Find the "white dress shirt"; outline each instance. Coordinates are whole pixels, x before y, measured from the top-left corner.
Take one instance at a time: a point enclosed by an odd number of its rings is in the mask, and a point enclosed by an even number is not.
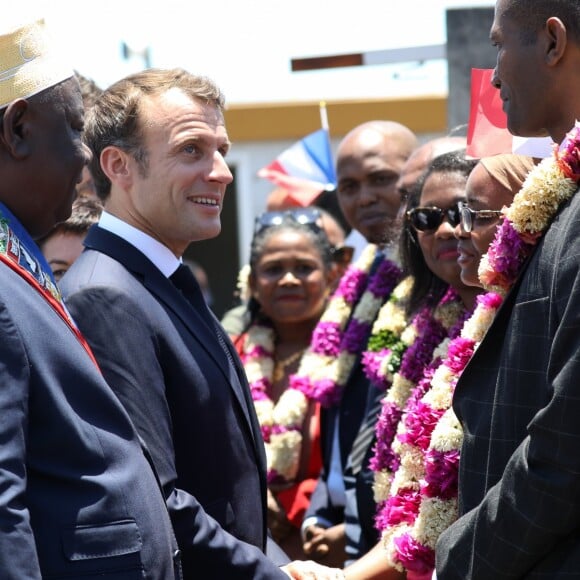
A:
[[[160,242],[144,232],[103,210],[99,222],[99,227],[112,233],[122,238],[144,254],[162,273],[167,278],[175,272],[181,263],[181,260],[176,257],[167,247]]]

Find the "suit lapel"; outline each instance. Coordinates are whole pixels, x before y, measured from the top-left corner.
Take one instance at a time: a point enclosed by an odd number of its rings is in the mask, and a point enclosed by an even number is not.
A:
[[[506,335],[511,316],[524,275],[535,253],[529,256],[522,266],[521,271],[517,280],[504,299],[490,327],[459,378],[455,389],[454,400],[458,397],[458,393],[462,393],[473,383],[474,388],[479,388],[476,381],[472,381],[468,378],[473,370],[482,366],[487,366],[487,361],[491,359],[497,361],[502,349],[503,342]],[[490,349],[493,353],[489,353]]]
[[[218,325],[218,321],[210,311],[210,321],[205,320],[199,312],[144,254],[119,236],[97,226],[93,226],[83,243],[88,248],[106,254],[120,263],[152,294],[178,316],[193,338],[215,363],[220,373],[224,375],[241,407],[249,425],[252,437],[257,444],[255,426],[252,416],[249,411],[247,399],[243,390],[243,378],[240,374],[239,365],[229,363],[228,358],[215,335],[222,329],[208,327],[212,320]],[[204,302],[199,308],[207,308]],[[237,360],[232,355],[232,361]]]

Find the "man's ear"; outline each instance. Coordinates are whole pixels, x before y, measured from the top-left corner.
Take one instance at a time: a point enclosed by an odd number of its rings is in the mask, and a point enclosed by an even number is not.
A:
[[[112,183],[117,186],[126,191],[132,186],[133,180],[133,173],[136,168],[136,162],[133,157],[123,150],[115,146],[108,146],[101,152],[100,159],[100,163],[102,170]]]
[[[566,50],[568,40],[566,27],[560,19],[556,17],[551,17],[546,21],[545,28],[545,35],[547,40],[545,57],[547,66],[554,66],[560,62]]]
[[[19,99],[9,104],[4,113],[0,127],[0,140],[8,153],[15,159],[23,159],[30,155],[31,151],[29,140],[31,135],[27,128],[27,121],[30,105],[25,99]]]

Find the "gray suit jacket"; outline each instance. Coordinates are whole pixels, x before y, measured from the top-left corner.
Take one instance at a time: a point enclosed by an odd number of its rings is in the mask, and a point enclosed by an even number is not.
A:
[[[580,578],[580,195],[576,194],[561,210],[538,246],[517,286],[506,299],[487,335],[467,367],[456,388],[454,407],[465,432],[460,465],[460,514],[465,514],[441,536],[437,549],[437,573],[440,580],[455,579]]]
[[[4,580],[61,579],[74,580],[100,578],[104,580],[173,580],[178,576],[174,569],[173,555],[177,550],[163,496],[128,416],[73,332],[41,295],[5,264],[0,263],[0,464],[0,578]]]

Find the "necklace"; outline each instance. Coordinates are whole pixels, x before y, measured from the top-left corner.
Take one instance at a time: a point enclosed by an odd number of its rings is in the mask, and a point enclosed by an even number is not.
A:
[[[424,377],[428,387],[408,412],[403,426],[402,443],[411,447],[401,449],[401,465],[393,480],[388,499],[380,508],[377,518],[377,526],[381,532],[389,561],[397,569],[425,573],[433,569],[435,561],[435,546],[440,535],[457,517],[457,484],[459,458],[463,437],[461,426],[451,407],[452,398],[457,380],[489,328],[505,296],[516,280],[524,262],[548,227],[561,205],[576,193],[580,179],[580,123],[576,123],[552,158],[545,159],[528,175],[521,189],[507,210],[487,253],[480,264],[479,277],[488,292],[478,297],[476,309],[464,326],[459,337],[451,341],[441,364]],[[421,438],[413,430],[413,422],[421,426]]]
[[[281,360],[276,360],[274,363],[273,375],[272,376],[274,382],[278,382],[284,378],[286,368],[288,367],[298,360],[302,355],[306,349],[302,349]]]

